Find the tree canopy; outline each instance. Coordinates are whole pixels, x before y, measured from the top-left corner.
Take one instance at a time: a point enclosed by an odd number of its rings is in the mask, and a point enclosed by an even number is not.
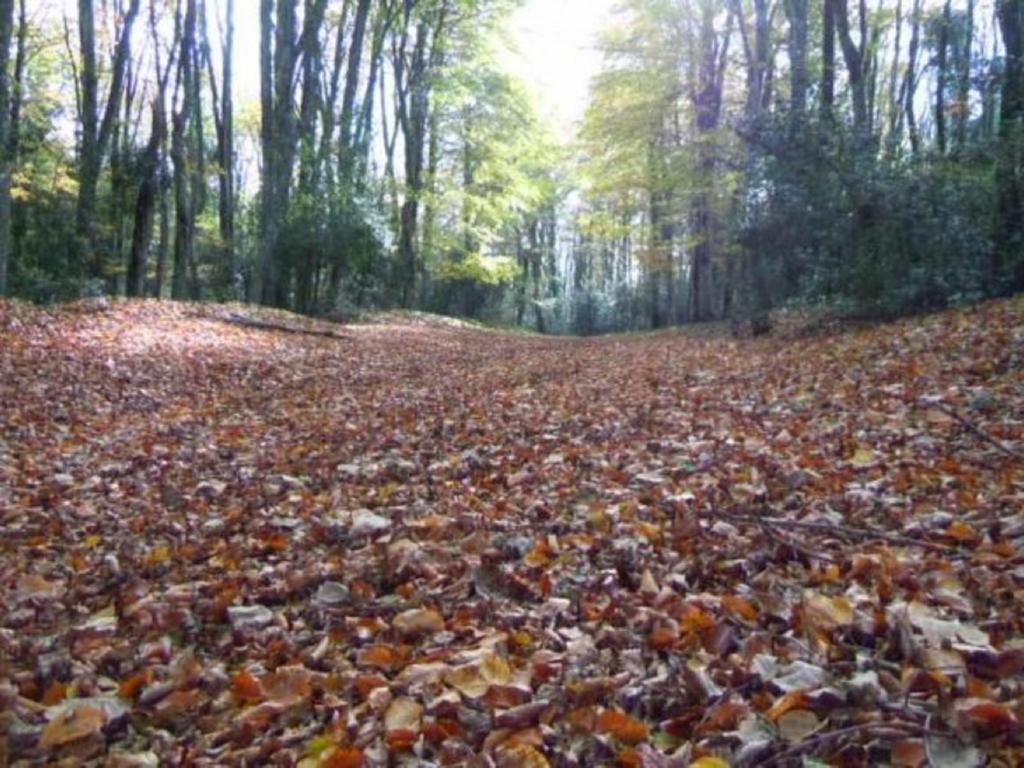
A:
[[[60,6],[62,15],[38,12],[23,0],[0,2],[0,291],[41,302],[101,294],[252,301],[319,315],[347,315],[364,308],[419,308],[556,332],[592,333],[717,319],[760,330],[775,308],[822,303],[861,316],[890,316],[1011,293],[1024,287],[1022,244],[1022,103],[1021,4],[1013,0],[857,0],[624,0],[598,41],[604,63],[592,81],[587,110],[568,141],[540,116],[531,85],[510,73],[502,53],[515,0],[259,0],[259,50],[237,50],[235,0],[128,0]],[[238,102],[239,67],[259,75],[259,102]]]

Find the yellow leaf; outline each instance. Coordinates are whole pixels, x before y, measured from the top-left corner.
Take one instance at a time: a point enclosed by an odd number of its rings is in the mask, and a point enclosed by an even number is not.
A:
[[[703,757],[690,764],[689,768],[730,768],[729,763],[722,759],[717,757]]]
[[[843,597],[830,597],[819,594],[809,594],[804,600],[805,617],[808,623],[817,628],[825,630],[831,630],[852,624],[855,618],[855,612],[849,601]]]
[[[423,711],[423,707],[412,699],[405,697],[394,700],[388,708],[384,717],[385,728],[386,732],[409,731],[415,734],[420,733]]]
[[[977,531],[970,525],[961,521],[954,521],[948,528],[946,532],[949,537],[960,543],[966,543],[978,540],[980,537]]]
[[[852,457],[851,462],[855,467],[863,468],[873,465],[876,461],[876,454],[872,449],[862,446],[857,449]]]

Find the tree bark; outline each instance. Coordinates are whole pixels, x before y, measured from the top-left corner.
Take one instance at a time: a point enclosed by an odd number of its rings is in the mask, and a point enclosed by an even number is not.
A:
[[[808,40],[808,0],[786,0],[785,6],[789,24],[788,38],[789,42],[790,72],[790,113],[795,125],[801,123],[807,106],[807,96],[809,89],[809,80],[807,56]]]
[[[127,274],[126,293],[129,297],[140,297],[145,295],[145,283],[149,249],[152,238],[159,188],[159,177],[161,158],[161,148],[166,138],[166,120],[161,90],[155,98],[152,105],[151,132],[149,140],[141,158],[139,171],[140,177],[139,189],[135,209],[131,247]]]
[[[721,36],[715,28],[716,3],[709,0],[703,0],[701,7],[701,23],[698,35],[698,63],[697,82],[691,84],[691,98],[694,110],[697,140],[697,164],[700,171],[701,187],[696,193],[691,210],[691,227],[695,240],[690,267],[688,318],[691,322],[703,322],[713,319],[712,270],[716,224],[713,206],[713,191],[710,187],[715,176],[716,160],[711,142],[713,134],[719,129],[721,119],[724,79],[731,28]]]
[[[261,278],[259,292],[261,302],[268,305],[286,306],[288,291],[288,277],[280,258],[279,239],[288,214],[297,138],[297,124],[292,89],[297,60],[296,17],[294,2],[278,0],[276,7],[276,26],[274,22],[274,0],[261,0],[261,88],[263,169],[261,189]]]
[[[171,156],[174,168],[175,215],[174,264],[172,283],[172,298],[179,300],[189,297],[189,277],[192,272],[195,258],[195,225],[198,202],[191,167],[196,159],[190,130],[195,112],[195,103],[198,97],[194,75],[197,14],[197,0],[185,0],[186,7],[179,56],[179,83],[182,94],[182,102],[173,120]]]
[[[836,52],[835,48],[836,32],[835,7],[832,0],[822,0],[823,10],[822,39],[822,71],[820,93],[820,112],[822,121],[827,123],[833,120],[834,115]]]
[[[948,53],[951,24],[951,0],[946,0],[944,8],[938,36],[936,64],[937,68],[934,116],[936,128],[936,142],[937,150],[940,155],[945,155],[947,150],[946,119],[946,85],[948,74]]]
[[[405,179],[406,191],[399,218],[399,260],[400,301],[403,307],[411,307],[414,301],[419,258],[417,242],[421,198],[424,190],[425,145],[430,109],[430,77],[442,54],[441,41],[448,7],[443,3],[433,20],[421,19],[416,23],[415,40],[408,67],[405,62],[406,51],[404,43],[395,57],[396,88],[399,92],[398,117],[404,140]],[[406,4],[406,30],[403,34],[403,42],[408,37],[411,4]]]
[[[976,0],[968,0],[967,4],[965,25],[961,42],[958,47],[957,108],[956,133],[956,140],[958,148],[962,149],[967,146],[968,138],[968,129],[970,114],[970,94],[971,84],[970,80],[972,59]]]
[[[76,250],[81,263],[88,264],[96,277],[105,277],[105,258],[101,250],[97,249],[97,189],[104,156],[108,149],[124,89],[124,78],[131,51],[132,28],[142,0],[131,0],[125,15],[111,66],[111,81],[102,119],[98,113],[98,78],[93,0],[78,0],[79,17],[80,89],[81,110],[80,119],[81,136],[78,169],[79,190],[76,209]]]
[[[1006,52],[1006,61],[1002,95],[997,172],[998,218],[993,276],[995,290],[1000,293],[1009,293],[1024,287],[1024,0],[999,0],[997,10]]]
[[[12,209],[11,184],[14,167],[12,152],[13,144],[11,113],[11,102],[12,80],[9,66],[14,24],[14,0],[0,0],[0,297],[6,296],[8,288],[8,276],[11,248],[11,215]]]
[[[869,44],[866,29],[867,17],[866,0],[859,0],[859,18],[861,33],[859,44],[855,42],[851,31],[847,5],[847,0],[832,0],[835,23],[847,71],[853,109],[854,129],[860,140],[864,140],[870,136],[870,113],[867,89],[866,54]]]
[[[353,138],[354,132],[353,119],[357,91],[360,80],[362,58],[370,6],[370,0],[359,0],[356,11],[343,91],[339,133],[340,180],[346,189],[351,184],[355,166],[353,155]]]
[[[904,100],[904,111],[912,154],[917,155],[920,151],[920,135],[916,115],[917,69],[918,57],[920,45],[920,32],[923,0],[914,0],[911,25],[911,36],[907,68],[902,93]]]

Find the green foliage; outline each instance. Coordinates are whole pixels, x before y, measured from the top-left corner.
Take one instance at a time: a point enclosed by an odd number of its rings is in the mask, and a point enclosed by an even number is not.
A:
[[[512,259],[505,257],[484,256],[478,253],[473,253],[456,262],[443,262],[436,268],[436,275],[439,280],[447,282],[455,282],[466,281],[492,287],[513,283],[519,273],[519,269]]]

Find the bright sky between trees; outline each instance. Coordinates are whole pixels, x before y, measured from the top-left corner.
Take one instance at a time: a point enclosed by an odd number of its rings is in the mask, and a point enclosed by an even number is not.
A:
[[[510,24],[510,39],[517,52],[509,55],[507,60],[508,68],[521,78],[536,96],[542,113],[560,132],[563,138],[571,135],[574,124],[582,117],[588,98],[590,80],[597,74],[601,64],[601,55],[597,47],[600,32],[608,24],[615,4],[614,0],[529,0],[513,17]]]
[[[597,47],[600,33],[609,23],[616,0],[527,0],[509,21],[509,49],[502,57],[503,64],[523,82],[536,98],[541,113],[565,140],[571,138],[575,124],[582,116],[587,102],[590,81],[599,69],[602,57]],[[256,0],[240,0],[236,5],[236,87],[240,104],[259,101],[259,18]],[[75,0],[39,0],[53,12],[63,12],[70,18],[75,18]],[[215,13],[222,13],[220,0],[214,0]],[[210,32],[216,37],[216,25]]]

